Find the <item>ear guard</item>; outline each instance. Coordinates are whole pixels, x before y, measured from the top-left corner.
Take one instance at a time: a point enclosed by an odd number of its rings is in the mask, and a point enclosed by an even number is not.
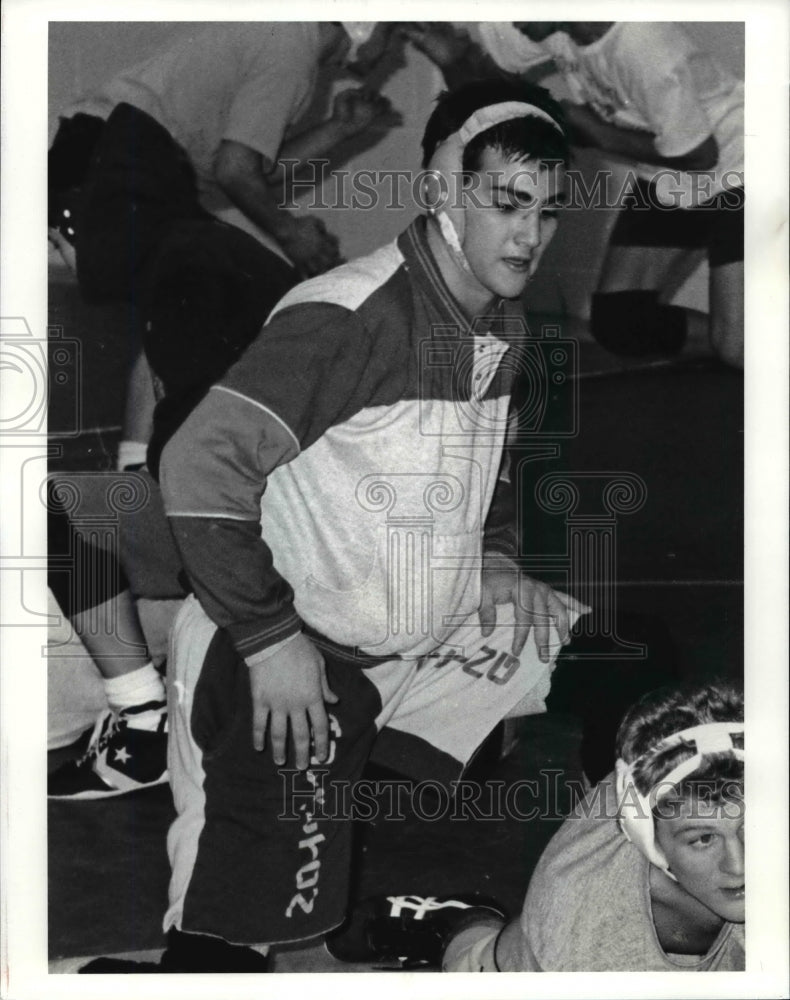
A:
[[[510,101],[488,106],[477,110],[464,123],[461,128],[438,145],[427,167],[422,189],[422,199],[430,214],[435,216],[441,232],[454,257],[465,270],[470,270],[463,250],[465,210],[463,202],[463,153],[465,148],[477,135],[505,121],[531,117],[538,118],[551,124],[562,134],[561,126],[548,113],[533,105],[524,102]]]
[[[667,859],[655,841],[655,822],[652,810],[658,802],[669,795],[680,782],[700,768],[706,756],[717,753],[729,753],[739,760],[744,761],[744,751],[733,746],[732,735],[744,733],[744,724],[739,722],[717,722],[698,725],[668,736],[629,764],[620,758],[616,763],[616,792],[618,804],[618,822],[623,833],[645,856],[648,860],[674,879],[674,875],[669,871]],[[645,757],[654,755],[682,742],[693,742],[696,746],[696,753],[676,766],[645,795],[640,794],[633,777],[634,765]]]
[[[351,41],[351,47],[346,57],[346,62],[353,63],[357,56],[359,48],[370,39],[378,22],[354,22],[340,22],[349,37]]]

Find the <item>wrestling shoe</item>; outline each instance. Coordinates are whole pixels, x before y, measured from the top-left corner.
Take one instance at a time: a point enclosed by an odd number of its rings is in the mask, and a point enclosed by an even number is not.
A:
[[[107,708],[98,718],[85,753],[79,759],[67,762],[48,775],[48,798],[82,800],[107,798],[166,783],[168,779],[167,764],[167,714],[165,701],[155,701],[124,709],[117,713]],[[141,722],[143,715],[148,716],[145,721],[154,725],[152,729],[135,727],[135,722]]]
[[[353,908],[345,924],[325,937],[326,949],[332,957],[345,962],[367,962],[398,961],[405,968],[421,966],[439,967],[444,950],[449,940],[465,926],[492,918],[507,920],[506,912],[495,900],[476,893],[464,893],[450,896],[375,896],[362,901]]]
[[[172,928],[168,933],[168,944],[159,963],[133,961],[126,959],[104,957],[95,959],[78,969],[79,974],[126,974],[199,973],[268,973],[269,959],[252,948],[230,944],[221,938],[199,934],[184,933]]]

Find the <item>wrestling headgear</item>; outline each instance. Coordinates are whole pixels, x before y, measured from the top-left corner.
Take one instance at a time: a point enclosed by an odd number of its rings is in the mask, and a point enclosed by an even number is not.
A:
[[[537,118],[551,124],[560,134],[564,134],[562,127],[549,113],[534,105],[517,101],[508,101],[477,109],[457,131],[449,136],[437,146],[427,166],[422,193],[423,203],[436,220],[453,256],[462,268],[469,272],[470,268],[463,250],[465,211],[462,198],[463,153],[466,146],[479,134],[506,121],[525,118]]]
[[[378,22],[358,22],[340,22],[343,28],[351,40],[351,46],[347,54],[346,59],[346,63],[352,63],[356,60],[358,53],[360,47],[370,39]]]
[[[668,861],[655,840],[655,821],[653,809],[659,801],[669,796],[682,781],[701,767],[707,755],[723,753],[731,754],[737,760],[744,761],[744,751],[734,746],[731,735],[744,733],[744,724],[740,722],[712,722],[691,727],[668,736],[629,764],[620,758],[616,763],[616,790],[618,806],[618,822],[624,834],[645,856],[648,860],[674,879],[674,875],[668,870]],[[652,757],[681,742],[695,744],[696,752],[667,773],[643,796],[639,791],[633,777],[634,766],[646,757]]]

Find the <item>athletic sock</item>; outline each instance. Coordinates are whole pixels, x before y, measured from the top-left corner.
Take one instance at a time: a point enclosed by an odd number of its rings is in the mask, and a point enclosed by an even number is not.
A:
[[[117,713],[123,710],[151,703],[156,703],[150,710],[127,715],[128,723],[131,728],[154,731],[158,728],[166,699],[166,694],[163,681],[152,662],[148,663],[126,674],[112,678],[105,678],[104,685],[109,707]]]
[[[145,465],[148,445],[143,442],[125,440],[120,442],[118,449],[117,464],[117,471],[123,471],[132,467],[137,467]]]

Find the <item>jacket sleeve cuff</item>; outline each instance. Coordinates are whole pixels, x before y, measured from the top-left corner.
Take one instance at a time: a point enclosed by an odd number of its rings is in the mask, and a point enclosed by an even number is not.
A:
[[[251,655],[244,657],[248,667],[253,667],[265,662],[273,657],[283,648],[293,641],[302,632],[295,632],[286,638]]]
[[[498,532],[496,533],[486,534],[484,538],[484,551],[487,553],[495,553],[507,556],[514,559],[517,558],[517,547],[515,535],[507,532]]]
[[[227,626],[227,631],[238,653],[247,661],[261,652],[294,636],[302,630],[303,623],[291,605],[284,607],[282,617],[257,620],[252,622],[234,623]]]

